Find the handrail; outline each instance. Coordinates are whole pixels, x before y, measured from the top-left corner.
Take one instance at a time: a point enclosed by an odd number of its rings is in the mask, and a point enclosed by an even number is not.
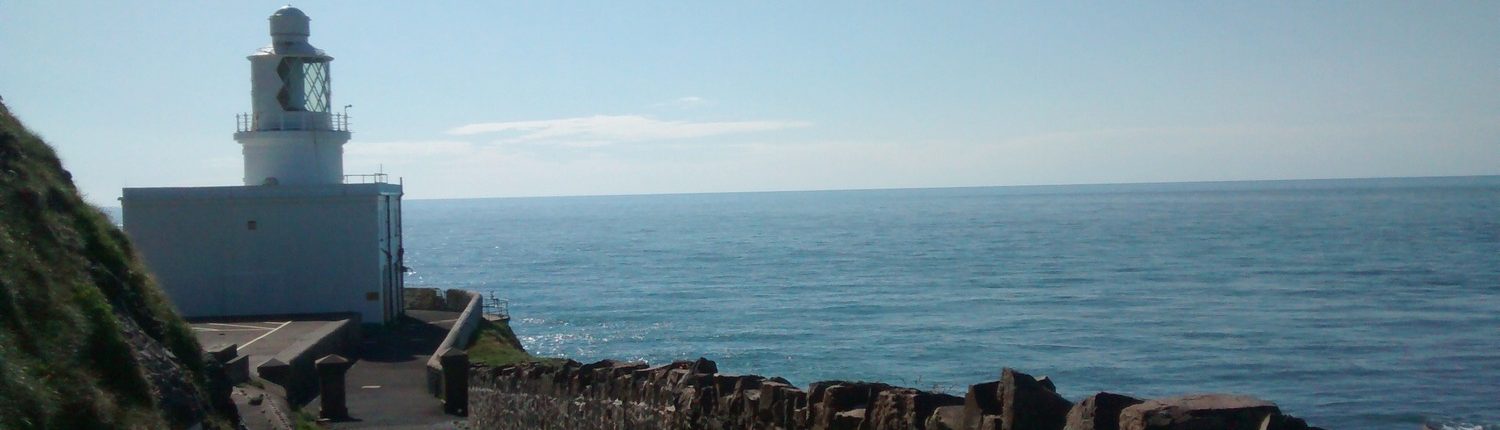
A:
[[[496,296],[492,290],[485,298],[485,305],[484,307],[486,316],[493,316],[496,320],[507,321],[511,320],[508,311],[508,300]]]
[[[372,174],[349,174],[343,175],[343,183],[348,184],[383,183],[388,183],[388,174],[380,173],[374,173]]]
[[[323,127],[316,127],[322,119],[308,114],[317,114],[326,112],[285,112],[277,116],[275,124],[261,124],[261,113],[242,113],[236,114],[236,124],[237,132],[301,130],[323,130],[348,132],[350,123],[348,114],[338,113],[328,113],[328,124]]]

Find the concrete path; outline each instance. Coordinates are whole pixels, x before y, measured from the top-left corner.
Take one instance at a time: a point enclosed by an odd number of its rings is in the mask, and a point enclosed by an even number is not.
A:
[[[270,321],[197,322],[192,323],[192,329],[205,349],[212,349],[215,345],[226,344],[238,344],[238,355],[251,356],[251,369],[325,325],[339,321],[331,318],[325,319],[295,321],[286,320]]]
[[[352,421],[333,423],[333,428],[344,429],[372,428],[387,429],[444,429],[463,428],[464,418],[443,414],[441,401],[426,392],[426,361],[441,342],[460,314],[453,312],[423,311],[409,311],[407,320],[387,330],[366,330],[357,361],[346,375],[347,405]],[[307,406],[316,411],[317,399]]]
[[[201,345],[207,350],[221,344],[238,344],[238,355],[249,357],[249,367],[253,373],[257,367],[294,344],[309,338],[326,325],[341,323],[346,318],[337,316],[300,316],[295,319],[284,318],[223,320],[194,322],[190,325]]]

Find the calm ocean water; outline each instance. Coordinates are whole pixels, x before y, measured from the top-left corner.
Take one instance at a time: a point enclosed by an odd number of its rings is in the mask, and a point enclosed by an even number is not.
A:
[[[708,356],[726,372],[784,376],[799,384],[828,379],[876,380],[962,395],[968,384],[997,379],[1002,365],[1053,377],[1064,395],[1075,400],[1102,389],[1145,397],[1197,392],[1236,392],[1267,398],[1316,425],[1340,429],[1414,429],[1426,419],[1465,426],[1500,423],[1500,177],[940,189],[409,201],[405,211],[410,286],[461,287],[492,291],[510,300],[514,328],[532,353],[590,361],[608,357],[660,361]]]

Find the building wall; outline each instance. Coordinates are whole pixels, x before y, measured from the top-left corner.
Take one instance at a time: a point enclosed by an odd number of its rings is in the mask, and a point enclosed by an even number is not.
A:
[[[399,285],[385,280],[389,269],[383,254],[387,245],[385,216],[387,200],[400,200],[399,186],[385,184],[314,187],[223,187],[156,189],[127,189],[122,203],[125,228],[167,294],[186,317],[203,317],[341,312],[358,312],[364,322],[379,323],[394,317],[389,303],[400,300]]]

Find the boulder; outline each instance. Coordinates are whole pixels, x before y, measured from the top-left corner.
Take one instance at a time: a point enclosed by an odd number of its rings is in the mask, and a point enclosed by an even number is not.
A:
[[[1302,419],[1287,415],[1275,414],[1267,415],[1258,429],[1261,430],[1322,430],[1315,427],[1311,427]]]
[[[1037,382],[1043,386],[1047,389],[1051,391],[1056,392],[1056,388],[1050,377],[1044,375],[1036,378]]]
[[[648,364],[644,362],[622,362],[604,371],[606,380],[603,392],[612,398],[627,401],[635,399],[638,388],[633,377],[635,371],[647,368]]]
[[[736,385],[734,389],[738,391],[751,390],[758,389],[761,383],[767,379],[758,375],[745,375],[739,377]]]
[[[670,387],[677,387],[692,374],[690,370],[686,369],[671,369],[665,374],[666,376],[664,380],[666,385]]]
[[[630,374],[637,370],[645,369],[649,367],[649,363],[642,361],[633,361],[629,362],[620,362],[615,364],[610,370],[612,376],[616,377]]]
[[[704,413],[709,411],[709,407],[701,401],[705,396],[693,387],[686,387],[679,391],[674,405],[677,412],[688,417],[691,421],[702,417]]]
[[[954,405],[952,406],[943,406],[937,407],[925,423],[926,430],[962,430],[964,423],[964,405]]]
[[[759,402],[756,406],[755,411],[758,421],[765,423],[773,423],[775,418],[776,410],[784,405],[785,399],[784,390],[793,389],[790,385],[772,381],[766,381],[761,384],[759,390]]]
[[[1029,375],[1006,367],[1002,372],[998,396],[1001,406],[1002,430],[1062,430],[1065,424],[1068,412],[1073,407],[1071,403]]]
[[[603,379],[607,379],[609,370],[622,363],[613,360],[605,359],[592,363],[585,364],[577,369],[576,379],[581,388],[598,382]]]
[[[813,384],[812,388],[816,397],[810,401],[815,401],[809,409],[811,428],[815,430],[834,429],[837,416],[841,413],[857,409],[861,411],[860,422],[864,421],[863,410],[867,408],[876,393],[890,387],[883,384],[875,384],[856,382],[828,381]],[[770,384],[769,381],[762,384]]]
[[[1073,407],[1068,414],[1064,430],[1117,430],[1119,426],[1119,416],[1121,411],[1127,407],[1142,403],[1142,401],[1132,397],[1105,392],[1100,392],[1083,400]]]
[[[834,415],[828,428],[830,430],[860,430],[864,424],[866,411],[863,409],[855,409],[853,410],[841,411]]]
[[[785,428],[797,428],[805,425],[804,412],[807,408],[807,393],[794,387],[783,390],[782,391],[785,400],[782,407],[775,411],[774,423]]]
[[[686,361],[675,361],[671,363],[634,371],[635,373],[644,375],[650,382],[656,382],[666,377],[670,371],[680,369],[687,369],[694,363]]]
[[[746,422],[755,422],[756,412],[760,402],[761,391],[759,389],[742,391],[739,405],[733,405],[738,414],[743,416]]]
[[[963,424],[963,430],[978,430],[985,415],[993,415],[998,416],[1000,412],[1000,404],[998,398],[1000,380],[970,385],[964,401]]]
[[[715,362],[702,357],[701,357],[691,364],[690,370],[694,374],[715,374],[719,372]]]
[[[882,429],[918,429],[924,427],[928,419],[939,406],[956,406],[961,408],[963,399],[945,394],[930,393],[908,388],[893,388],[879,392],[870,410],[870,414],[867,418],[871,428]]]
[[[997,415],[983,415],[978,422],[978,427],[974,430],[1000,430],[1003,424],[1001,416]]]
[[[810,384],[807,393],[807,400],[808,406],[800,419],[803,423],[800,427],[813,428],[816,423],[823,408],[824,397],[826,397],[826,390],[832,385],[839,383],[839,381],[821,381]]]
[[[1280,409],[1273,403],[1248,396],[1217,394],[1195,394],[1176,397],[1150,400],[1125,408],[1119,416],[1119,430],[1186,430],[1209,429],[1234,430],[1259,430],[1270,415],[1280,415]]]

